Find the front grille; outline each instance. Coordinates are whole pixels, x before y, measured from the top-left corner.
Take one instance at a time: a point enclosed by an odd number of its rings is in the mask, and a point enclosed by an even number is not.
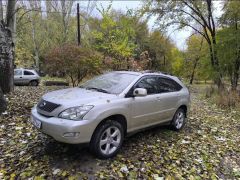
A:
[[[50,112],[51,112],[56,109],[56,108],[60,106],[61,105],[50,102],[47,101],[42,99],[38,104],[37,107],[38,108],[43,111]]]

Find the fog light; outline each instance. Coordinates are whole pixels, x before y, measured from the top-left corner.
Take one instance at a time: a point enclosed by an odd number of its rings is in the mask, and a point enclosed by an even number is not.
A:
[[[78,137],[80,134],[80,132],[66,132],[68,133],[64,133],[63,137]]]

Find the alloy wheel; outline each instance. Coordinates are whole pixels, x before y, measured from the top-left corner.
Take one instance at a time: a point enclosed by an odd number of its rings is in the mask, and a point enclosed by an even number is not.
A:
[[[185,117],[183,112],[179,111],[181,112],[178,112],[176,117],[175,124],[176,128],[179,129],[183,126],[184,120]]]
[[[110,126],[102,133],[99,144],[100,145],[100,149],[103,154],[108,155],[114,153],[118,148],[121,142],[121,132],[118,128],[114,126]]]

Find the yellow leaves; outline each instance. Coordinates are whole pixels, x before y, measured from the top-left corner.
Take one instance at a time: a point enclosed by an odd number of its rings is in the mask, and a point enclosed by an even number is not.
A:
[[[68,175],[68,172],[66,171],[64,171],[60,174],[64,177]]]
[[[34,58],[31,52],[25,48],[23,47],[16,46],[15,51],[15,64],[19,67],[24,67],[28,68],[32,66],[34,63]]]

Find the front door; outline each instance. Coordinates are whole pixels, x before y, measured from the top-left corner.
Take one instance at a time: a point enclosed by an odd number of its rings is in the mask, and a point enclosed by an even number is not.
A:
[[[145,88],[147,91],[147,96],[141,97],[136,97],[132,98],[131,103],[131,114],[132,120],[131,125],[133,130],[142,127],[153,124],[159,117],[159,109],[157,103],[158,103],[157,98],[158,97],[156,85],[157,79],[157,77],[153,76],[147,76],[142,78],[134,85],[134,87],[129,91],[133,91],[136,88]]]
[[[23,71],[21,69],[18,69],[14,70],[14,83],[17,84],[22,84],[23,82]]]

